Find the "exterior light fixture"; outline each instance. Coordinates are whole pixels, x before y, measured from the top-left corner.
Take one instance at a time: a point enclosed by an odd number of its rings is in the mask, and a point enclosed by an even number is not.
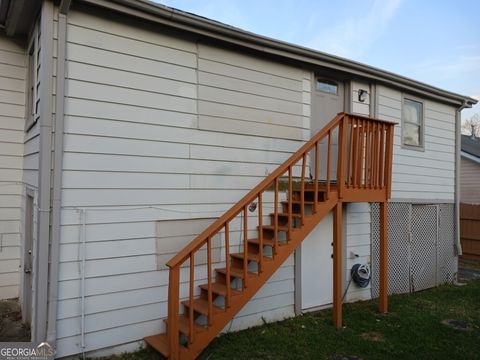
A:
[[[358,92],[358,101],[363,103],[364,102],[366,101],[368,93],[368,91],[363,89],[360,89]]]

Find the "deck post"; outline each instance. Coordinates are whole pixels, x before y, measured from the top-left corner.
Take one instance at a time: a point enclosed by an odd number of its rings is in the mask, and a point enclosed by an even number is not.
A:
[[[333,230],[333,303],[333,323],[336,328],[341,328],[342,324],[342,203],[340,200],[336,205],[333,211],[333,219],[334,223]]]
[[[179,292],[180,270],[179,265],[174,267],[170,268],[169,274],[168,299],[168,327],[167,331],[170,354],[169,360],[170,359],[174,360],[179,359],[179,327],[178,323],[179,299]]]
[[[382,313],[387,313],[388,309],[388,207],[387,202],[381,202],[380,205],[380,284],[379,307],[379,311]]]

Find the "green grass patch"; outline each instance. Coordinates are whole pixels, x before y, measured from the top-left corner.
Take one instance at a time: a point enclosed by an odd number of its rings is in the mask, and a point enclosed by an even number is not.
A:
[[[359,302],[344,305],[344,327],[338,330],[334,329],[331,322],[332,314],[331,309],[317,312],[219,337],[201,354],[202,359],[332,359],[339,355],[353,355],[365,359],[480,359],[480,281],[470,281],[467,286],[459,287],[450,285],[412,294],[390,296],[389,315],[378,314],[376,301]],[[442,324],[442,320],[453,319],[465,321],[470,325],[471,331],[460,331]]]
[[[333,359],[341,355],[357,356],[362,359],[480,359],[480,280],[475,280],[462,287],[448,285],[417,293],[391,296],[389,301],[389,314],[383,315],[378,313],[376,300],[343,305],[344,327],[338,330],[333,328],[331,320],[332,316],[331,310],[325,310],[221,336],[213,341],[199,358],[205,360],[226,359]],[[143,349],[138,352],[115,357],[117,359],[148,359],[160,358],[149,349]],[[441,323],[448,318],[468,322],[469,331],[457,330]]]

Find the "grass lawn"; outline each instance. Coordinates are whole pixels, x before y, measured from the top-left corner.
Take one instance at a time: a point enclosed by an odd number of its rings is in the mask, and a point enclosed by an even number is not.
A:
[[[473,280],[463,287],[450,285],[412,294],[390,296],[389,315],[378,314],[376,301],[361,302],[344,305],[344,327],[338,331],[331,326],[331,310],[326,310],[297,317],[283,321],[224,335],[216,339],[201,355],[202,359],[339,359],[343,356],[355,356],[362,359],[480,359],[480,280]],[[158,357],[147,348],[136,353],[121,355],[122,359],[153,358]],[[441,322],[450,319],[466,321],[469,326],[467,331],[454,329]]]

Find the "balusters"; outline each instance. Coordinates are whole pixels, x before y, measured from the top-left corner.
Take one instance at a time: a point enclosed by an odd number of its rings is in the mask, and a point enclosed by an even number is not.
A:
[[[278,205],[279,180],[277,176],[275,179],[275,184],[274,205],[274,246],[273,253],[275,256],[277,252],[278,242]]]
[[[243,231],[244,235],[243,239],[244,243],[244,249],[243,268],[244,277],[243,280],[243,289],[247,288],[248,263],[248,208],[246,204],[243,209]],[[260,232],[264,231],[260,228]]]
[[[207,266],[208,288],[208,323],[210,327],[213,323],[213,304],[212,283],[212,271],[211,267],[212,263],[211,252],[211,237],[210,235],[207,239]]]
[[[302,161],[301,183],[301,223],[302,227],[304,225],[305,209],[305,181],[306,161],[306,152],[303,154]]]
[[[230,306],[231,294],[230,263],[230,251],[229,230],[229,222],[225,222],[225,245],[226,267],[226,286],[227,290],[225,302],[226,307],[229,308]]]
[[[354,136],[354,118],[349,118],[350,131],[349,136],[349,154],[347,170],[347,187],[349,188],[353,186],[353,158]]]
[[[318,202],[318,191],[319,171],[319,163],[320,159],[319,152],[319,143],[317,140],[315,143],[315,166],[314,164],[315,171],[314,169],[315,174],[314,193],[314,208],[313,212],[315,213],[317,212]]]
[[[347,127],[348,116],[345,115],[341,121],[338,130],[338,143],[337,148],[338,146],[337,157],[338,157],[337,162],[337,185],[338,195],[340,199],[343,198],[343,192],[345,185],[345,167],[344,163],[345,159],[345,149],[346,141]]]
[[[258,214],[259,220],[258,220],[260,232],[259,230],[259,255],[258,272],[261,273],[263,272],[263,233],[262,229],[263,225],[263,214],[262,205],[263,207],[262,200],[262,193],[260,192],[258,196]]]
[[[359,185],[359,180],[358,171],[359,159],[360,151],[359,147],[360,139],[360,122],[358,118],[355,121],[354,142],[354,149],[353,170],[353,187],[358,189]]]
[[[328,135],[327,155],[327,160],[326,179],[326,199],[329,199],[330,189],[330,180],[331,152],[332,141],[331,137],[332,132],[329,128]]]
[[[371,177],[371,158],[370,160],[371,152],[371,128],[370,123],[371,122],[367,121],[366,126],[366,135],[365,156],[365,186],[366,188],[370,187]]]
[[[291,238],[292,224],[292,215],[293,211],[292,206],[293,189],[292,178],[292,166],[291,164],[288,168],[288,179],[289,177],[288,184],[288,234],[288,240],[289,242]]]
[[[188,340],[190,344],[194,342],[194,312],[193,308],[194,294],[194,265],[195,267],[194,260],[194,252],[190,252],[190,272],[189,293],[189,326],[190,332],[189,330],[190,335]]]
[[[380,124],[380,150],[379,154],[380,158],[379,163],[379,186],[382,190],[384,187],[384,171],[385,151],[384,139],[385,135],[385,126],[382,122],[382,124]]]
[[[378,188],[378,171],[380,155],[379,142],[378,134],[380,125],[376,123],[374,125],[375,130],[374,135],[374,143],[375,145],[374,150],[374,154],[373,158],[375,159],[375,163],[374,161],[375,166],[373,170],[374,177],[373,180],[373,188],[376,189]]]
[[[394,129],[394,125],[389,125],[387,128],[386,142],[385,167],[385,178],[386,190],[387,198],[390,198],[391,194],[391,187],[392,165],[393,149]]]
[[[363,120],[360,120],[361,124],[360,137],[360,146],[359,148],[360,152],[359,173],[359,187],[362,188],[365,186],[365,179],[364,175],[365,167],[365,150],[364,146],[365,142],[365,120],[361,119]]]

